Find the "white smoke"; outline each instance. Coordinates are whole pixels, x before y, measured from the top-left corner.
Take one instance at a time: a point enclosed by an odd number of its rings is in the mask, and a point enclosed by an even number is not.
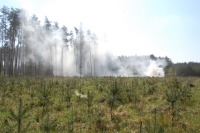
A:
[[[85,76],[131,76],[129,77],[138,76],[146,76],[163,77],[164,73],[163,68],[167,65],[165,59],[161,58],[154,60],[149,57],[151,56],[144,56],[116,57],[109,53],[103,53],[98,52],[98,47],[94,46],[94,42],[88,38],[87,33],[83,32],[84,39],[82,40],[84,44],[82,49],[82,53],[80,53],[80,37],[74,33],[71,37],[72,41],[66,43],[63,39],[63,34],[60,28],[56,30],[53,30],[49,33],[46,32],[44,27],[35,27],[35,21],[23,21],[22,24],[23,35],[25,39],[23,43],[25,44],[22,50],[27,51],[23,53],[25,62],[27,63],[31,61],[38,66],[41,61],[43,65],[42,67],[51,68],[53,69],[53,75],[58,76],[80,76],[78,75]],[[80,61],[83,63],[80,66]]]
[[[87,98],[87,95],[84,95],[80,93],[76,90],[74,91],[76,96],[82,98]]]
[[[164,68],[167,64],[165,60],[161,58],[157,59],[154,60],[149,57],[151,56],[132,56],[126,57],[122,56],[118,57],[119,58],[109,55],[106,56],[106,61],[104,58],[104,66],[103,71],[104,69],[104,75],[108,76],[112,75],[113,76],[127,76],[131,77],[138,76],[142,76],[159,77],[163,77],[164,75]]]

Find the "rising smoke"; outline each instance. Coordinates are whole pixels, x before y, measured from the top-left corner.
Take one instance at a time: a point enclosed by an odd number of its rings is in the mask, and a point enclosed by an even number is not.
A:
[[[89,30],[85,32],[82,25],[78,28],[74,28],[71,32],[65,27],[59,28],[58,25],[54,24],[47,19],[44,26],[40,26],[40,23],[35,16],[31,19],[22,19],[23,43],[22,49],[25,63],[32,63],[38,66],[42,63],[43,69],[48,69],[52,70],[53,75],[58,76],[132,76],[148,76],[163,77],[164,73],[163,69],[167,64],[164,58],[155,59],[151,59],[150,56],[128,56],[130,57],[120,56],[118,57],[112,56],[112,53],[105,53],[103,54],[98,51],[98,42],[96,35]]]

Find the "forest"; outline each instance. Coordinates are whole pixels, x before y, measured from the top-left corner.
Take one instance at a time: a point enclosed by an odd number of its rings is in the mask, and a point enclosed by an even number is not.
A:
[[[88,30],[87,32],[87,36],[84,35],[81,24],[79,28],[74,27],[74,32],[68,30],[66,26],[59,27],[57,22],[51,22],[46,16],[45,18],[44,25],[41,25],[35,14],[30,18],[26,15],[25,11],[21,9],[9,8],[5,6],[1,10],[1,47],[0,62],[1,60],[0,70],[3,75],[16,76],[20,75],[41,76],[50,76],[57,75],[64,76],[61,74],[65,73],[64,68],[66,65],[66,60],[71,60],[67,58],[71,52],[74,54],[75,61],[74,66],[74,71],[78,71],[82,75],[84,67],[89,67],[88,65],[92,63],[92,47],[95,47],[96,43],[96,36]],[[87,57],[89,60],[85,61]],[[84,73],[89,73],[88,71]]]
[[[98,36],[93,32],[89,30],[85,30],[82,24],[69,30],[64,24],[61,28],[58,22],[52,22],[45,16],[43,25],[36,15],[29,17],[23,9],[11,8],[5,6],[1,8],[0,21],[0,38],[1,42],[0,49],[0,69],[1,75],[16,76],[82,76],[132,76],[130,77],[139,76],[162,76],[166,75],[189,76],[200,76],[200,64],[195,62],[183,63],[173,63],[169,57],[155,57],[154,55],[138,56],[137,55],[131,56],[122,55],[122,56],[115,57],[108,53],[102,54],[98,54]],[[154,65],[154,70],[149,70],[152,65]]]

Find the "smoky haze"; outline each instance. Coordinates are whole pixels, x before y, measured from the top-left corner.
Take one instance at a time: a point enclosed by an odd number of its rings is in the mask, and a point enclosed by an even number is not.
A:
[[[98,40],[96,34],[89,30],[85,30],[82,24],[78,27],[74,27],[74,29],[70,30],[65,26],[59,27],[58,23],[49,21],[46,16],[43,26],[34,14],[30,19],[24,14],[22,12],[20,19],[20,30],[21,41],[19,50],[22,52],[18,55],[22,57],[21,58],[18,63],[19,67],[21,67],[31,75],[43,75],[66,76],[131,76],[129,77],[138,76],[148,76],[163,77],[164,73],[163,69],[167,64],[164,58],[159,58],[153,59],[149,56],[113,56],[112,53],[103,53],[98,51],[98,45],[101,45]],[[17,40],[15,41],[20,41],[20,38]],[[31,66],[36,66],[34,67],[28,67]],[[134,49],[133,52],[134,55]]]

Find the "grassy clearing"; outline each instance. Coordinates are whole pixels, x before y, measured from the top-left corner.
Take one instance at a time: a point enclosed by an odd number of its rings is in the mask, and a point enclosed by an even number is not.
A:
[[[79,78],[75,77],[67,78],[20,77],[16,78],[1,77],[0,84],[0,91],[1,95],[0,100],[0,132],[73,132],[128,132],[154,132],[199,132],[200,128],[199,124],[200,122],[200,79],[192,77],[188,78],[141,78],[109,77]]]

